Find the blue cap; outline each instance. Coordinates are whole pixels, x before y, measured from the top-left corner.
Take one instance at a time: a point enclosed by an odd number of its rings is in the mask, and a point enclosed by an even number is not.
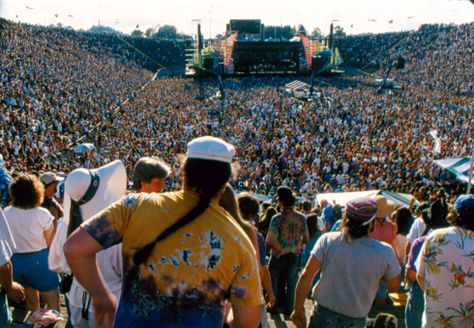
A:
[[[457,199],[454,204],[454,208],[455,210],[461,217],[466,218],[474,218],[474,195],[470,194],[466,194],[464,195],[460,195]]]

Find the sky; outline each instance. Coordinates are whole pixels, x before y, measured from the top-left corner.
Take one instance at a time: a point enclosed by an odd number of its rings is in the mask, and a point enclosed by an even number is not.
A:
[[[327,35],[330,23],[342,26],[347,34],[374,33],[416,29],[423,23],[459,23],[474,22],[474,5],[468,0],[230,0],[135,0],[131,1],[117,0],[0,0],[0,16],[11,20],[46,25],[61,23],[65,26],[71,26],[76,29],[86,29],[99,24],[112,27],[128,34],[137,27],[143,31],[150,27],[155,29],[167,24],[176,26],[180,33],[195,34],[195,21],[200,20],[204,37],[214,36],[225,32],[225,25],[231,19],[261,19],[264,25],[287,25],[296,26],[302,23],[309,32],[318,27]]]

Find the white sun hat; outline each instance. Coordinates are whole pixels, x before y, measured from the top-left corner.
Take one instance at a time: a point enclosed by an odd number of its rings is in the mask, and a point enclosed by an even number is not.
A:
[[[73,170],[67,177],[65,181],[64,210],[65,219],[69,223],[71,204],[71,199],[77,202],[81,200],[88,190],[94,175],[98,178],[98,186],[92,198],[87,202],[79,207],[80,209],[83,221],[85,221],[119,199],[125,194],[127,185],[127,176],[124,164],[118,159],[99,168],[90,170],[83,168]]]

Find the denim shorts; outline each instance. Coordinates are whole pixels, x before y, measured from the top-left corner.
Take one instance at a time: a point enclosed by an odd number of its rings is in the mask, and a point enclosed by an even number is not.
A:
[[[352,318],[332,311],[319,305],[315,305],[311,316],[308,328],[365,328],[366,326],[366,318]]]
[[[28,253],[19,253],[15,254],[10,258],[13,266],[13,280],[24,286],[28,286],[36,289],[42,292],[54,290],[59,287],[59,277],[57,273],[49,270],[48,263],[48,252],[47,248],[40,251]]]

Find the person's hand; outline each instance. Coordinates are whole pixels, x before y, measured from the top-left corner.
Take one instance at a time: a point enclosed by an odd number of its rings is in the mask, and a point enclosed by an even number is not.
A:
[[[306,316],[304,308],[300,308],[302,309],[294,309],[290,317],[290,320],[299,328],[305,328],[306,326]]]
[[[270,309],[274,307],[276,302],[275,297],[272,291],[271,293],[267,293],[266,298],[266,307]]]
[[[95,316],[97,324],[101,327],[105,328],[109,328],[113,327],[114,320],[115,314],[117,307],[117,301],[114,295],[110,292],[101,297],[92,297],[95,312]]]
[[[25,300],[25,291],[23,286],[15,282],[12,282],[12,284],[10,288],[6,291],[9,298],[10,298],[17,303],[20,303]]]

